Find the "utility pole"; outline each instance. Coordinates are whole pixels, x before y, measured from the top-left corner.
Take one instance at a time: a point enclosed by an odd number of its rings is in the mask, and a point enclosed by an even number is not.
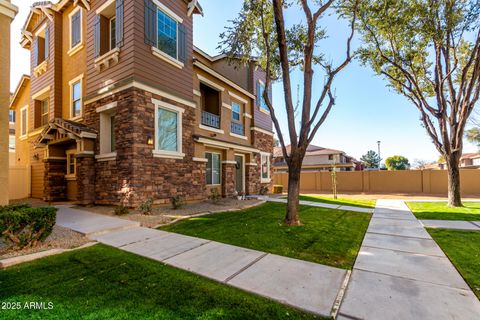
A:
[[[380,160],[379,164],[378,165],[379,170],[381,166],[381,141],[377,141],[378,149],[378,156]]]

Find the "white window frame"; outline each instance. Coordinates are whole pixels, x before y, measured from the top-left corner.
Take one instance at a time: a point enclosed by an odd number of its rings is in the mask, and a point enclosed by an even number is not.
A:
[[[83,74],[69,81],[70,94],[69,103],[69,107],[70,111],[69,112],[70,120],[77,120],[82,118],[83,114],[83,79],[84,75]],[[78,115],[74,115],[73,110],[73,86],[78,83],[80,84],[80,114]]]
[[[271,181],[271,165],[270,161],[271,157],[271,154],[269,153],[260,152],[260,175],[261,183],[270,183]],[[267,159],[267,166],[268,178],[264,178],[263,175],[262,171],[263,163],[263,158],[266,157]]]
[[[97,107],[96,112],[100,114],[100,154],[94,157],[99,161],[108,161],[115,160],[117,156],[117,151],[112,151],[111,140],[111,128],[112,124],[111,120],[112,116],[116,116],[116,112],[117,102],[113,102],[109,104],[98,108]]]
[[[20,138],[25,138],[28,134],[28,105],[20,109]],[[26,112],[25,115],[26,120],[25,118],[26,127],[24,128],[23,124],[24,120],[23,122],[24,114],[23,116],[24,111]]]
[[[74,156],[76,154],[76,150],[69,150],[67,151],[66,152],[67,164],[66,173],[65,177],[68,179],[69,178],[75,178],[76,176],[76,160],[75,156],[73,157],[74,161],[74,173],[70,172],[70,167],[71,163],[70,161],[70,157],[73,153]]]
[[[232,121],[238,123],[242,123],[242,105],[239,103],[234,101],[234,102],[231,103],[232,117]],[[235,105],[238,106],[239,109],[238,112],[239,119],[238,120],[234,118],[234,114],[237,113],[234,111],[234,107]]]
[[[265,113],[270,114],[270,112],[267,105],[266,108],[262,108],[262,101],[259,101],[258,103],[258,107],[260,111]],[[263,91],[264,91],[267,90],[266,85],[262,80],[258,80],[258,81],[263,88]],[[264,92],[262,92],[260,96],[263,100],[263,93]]]
[[[154,149],[152,152],[154,157],[161,158],[182,159],[186,156],[183,152],[183,142],[182,144],[183,136],[183,128],[182,123],[183,113],[186,111],[182,108],[156,99],[152,99],[152,102],[155,106],[154,131]],[[177,151],[170,151],[162,150],[158,149],[158,111],[160,108],[168,111],[177,113]]]
[[[212,184],[208,184],[207,181],[205,181],[207,186],[214,187],[221,186],[222,184],[222,154],[218,152],[209,151],[205,151],[205,159],[207,159],[206,163],[206,167],[208,165],[208,161],[207,154],[215,154],[219,156],[219,183],[217,184],[213,184],[213,167],[212,170]],[[205,169],[205,175],[206,173],[207,169],[206,171]]]
[[[68,16],[69,18],[69,51],[66,53],[70,56],[74,55],[76,53],[82,49],[84,45],[84,40],[83,19],[83,12],[82,7],[78,6],[70,12]],[[79,12],[80,12],[80,42],[74,46],[72,48],[72,34],[73,30],[72,25],[72,19],[74,15]]]
[[[116,15],[114,15],[114,16],[110,18],[108,23],[109,25],[109,51],[110,51],[116,48],[116,40],[114,45],[112,48],[112,20],[116,19]]]
[[[177,15],[171,10],[163,4],[157,0],[152,0],[154,4],[155,4],[157,8],[156,15],[156,28],[157,34],[156,45],[152,47],[152,54],[161,59],[182,70],[185,64],[178,59],[179,51],[179,40],[178,38],[179,34],[179,30],[178,26],[183,23],[183,19]],[[177,37],[176,41],[177,49],[176,51],[177,53],[176,57],[173,57],[158,48],[158,13],[159,9],[161,11],[172,19],[176,21],[176,29]]]
[[[9,124],[14,124],[16,120],[16,111],[14,110],[9,110]],[[10,120],[12,114],[13,116],[13,121]]]

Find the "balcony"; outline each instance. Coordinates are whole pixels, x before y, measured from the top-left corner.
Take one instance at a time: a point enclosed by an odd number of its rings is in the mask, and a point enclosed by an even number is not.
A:
[[[202,116],[201,123],[206,126],[218,129],[220,128],[220,116],[204,111],[202,111]]]
[[[231,133],[242,136],[246,135],[245,134],[245,132],[244,125],[238,123],[232,122],[231,125]]]

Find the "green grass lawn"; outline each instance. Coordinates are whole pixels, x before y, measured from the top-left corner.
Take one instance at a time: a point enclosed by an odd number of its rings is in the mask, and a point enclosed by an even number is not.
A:
[[[464,207],[458,208],[452,208],[448,207],[446,202],[408,202],[407,204],[412,211],[415,216],[419,219],[434,220],[455,220],[476,221],[480,221],[480,202],[463,202]]]
[[[333,197],[326,197],[310,195],[301,195],[299,200],[307,201],[318,202],[336,205],[354,206],[358,207],[369,208],[374,208],[376,203],[376,200],[369,200],[351,199],[341,198],[337,199],[333,199]]]
[[[175,268],[103,245],[96,246],[43,259],[4,270],[0,270],[0,302],[20,302],[22,306],[26,302],[53,302],[53,310],[0,310],[0,319],[229,319],[314,319],[312,315],[303,313],[274,302]]]
[[[303,225],[292,227],[284,225],[285,205],[277,203],[268,203],[260,206],[239,212],[221,213],[185,220],[176,224],[162,228],[164,230],[217,241],[285,256],[319,263],[346,269],[351,269],[353,265],[368,225],[370,218],[370,214],[303,206],[300,210],[300,219]]]
[[[468,231],[439,229],[426,229],[443,250],[470,286],[480,300],[480,231]]]

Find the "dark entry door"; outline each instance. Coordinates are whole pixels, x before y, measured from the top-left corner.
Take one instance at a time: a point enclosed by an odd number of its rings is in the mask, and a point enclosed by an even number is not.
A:
[[[235,178],[236,186],[236,190],[239,194],[240,193],[244,191],[244,158],[241,156],[237,155],[235,156],[236,166],[236,176],[235,174],[236,180]]]

